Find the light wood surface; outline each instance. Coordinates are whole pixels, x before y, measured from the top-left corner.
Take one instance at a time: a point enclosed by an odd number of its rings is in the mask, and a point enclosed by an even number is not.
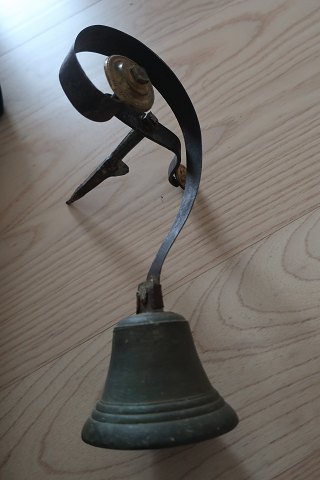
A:
[[[0,119],[1,223],[0,478],[4,480],[60,478],[100,480],[123,479],[317,480],[320,469],[320,355],[319,351],[320,283],[320,87],[320,5],[318,0],[186,1],[63,0],[1,4],[0,79],[7,113]],[[85,26],[98,23],[110,25],[134,35],[153,49],[172,67],[188,91],[198,113],[203,132],[204,166],[201,188],[193,213],[167,260],[162,279],[166,307],[184,315],[190,321],[199,354],[212,383],[240,414],[238,429],[219,439],[187,447],[151,452],[112,452],[92,448],[80,442],[80,428],[101,391],[110,353],[113,324],[134,311],[136,285],[144,279],[151,261],[174,216],[182,194],[165,180],[170,154],[145,140],[129,155],[130,175],[109,180],[69,209],[64,202],[77,184],[102,160],[128,130],[116,120],[100,125],[82,118],[65,98],[58,81],[58,69],[77,33]],[[106,90],[102,57],[80,56],[95,83]],[[176,122],[163,100],[157,99],[154,111],[163,123],[178,133]]]

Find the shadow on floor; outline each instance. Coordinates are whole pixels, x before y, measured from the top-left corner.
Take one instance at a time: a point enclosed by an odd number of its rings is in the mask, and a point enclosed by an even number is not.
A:
[[[217,480],[247,480],[250,476],[241,463],[241,459],[236,456],[232,451],[232,446],[227,444],[221,439],[215,439],[184,447],[178,447],[171,449],[158,450],[153,452],[154,459],[151,478],[154,480]]]

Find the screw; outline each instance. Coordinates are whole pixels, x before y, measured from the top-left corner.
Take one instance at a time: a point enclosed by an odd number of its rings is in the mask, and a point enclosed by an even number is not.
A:
[[[132,76],[136,82],[142,84],[146,84],[150,82],[149,78],[144,68],[138,65],[134,65],[130,68],[130,72]]]

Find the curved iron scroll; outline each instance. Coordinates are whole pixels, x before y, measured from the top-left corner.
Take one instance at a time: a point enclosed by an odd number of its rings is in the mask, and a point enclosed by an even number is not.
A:
[[[121,102],[114,96],[102,92],[96,88],[86,75],[77,58],[77,53],[84,52],[98,53],[107,56],[118,54],[126,56],[145,68],[153,85],[167,102],[176,117],[182,131],[186,148],[187,178],[184,192],[177,216],[168,234],[164,240],[148,272],[147,280],[159,285],[162,266],[170,249],[185,223],[193,206],[200,182],[202,161],[202,152],[201,133],[198,119],[193,106],[186,92],[180,82],[171,70],[160,58],[141,42],[127,34],[110,27],[97,25],[88,27],[81,31],[60,69],[60,81],[64,91],[72,104],[82,115],[91,120],[99,122],[106,121],[115,116],[136,131],[140,131],[143,135],[174,152],[175,157],[169,169],[169,178],[174,174],[180,163],[180,141],[175,135],[158,122],[152,121],[152,114],[142,114]]]

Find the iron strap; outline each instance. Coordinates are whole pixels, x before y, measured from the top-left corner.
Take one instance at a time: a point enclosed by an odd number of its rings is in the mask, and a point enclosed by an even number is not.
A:
[[[189,97],[178,79],[168,66],[154,53],[141,42],[129,35],[110,27],[97,25],[88,27],[80,32],[60,69],[60,81],[65,93],[74,107],[84,116],[92,121],[103,122],[115,116],[134,129],[140,130],[143,135],[159,144],[164,146],[175,153],[175,158],[171,165],[171,173],[180,165],[180,140],[171,132],[159,123],[151,125],[142,114],[125,105],[113,96],[104,93],[97,89],[85,74],[77,58],[77,53],[84,52],[91,52],[108,56],[118,54],[126,56],[140,65],[145,67],[152,84],[164,98],[172,110],[180,126],[184,139],[186,152],[187,174],[186,185],[178,213],[170,230],[163,242],[150,268],[147,279],[160,284],[160,276],[163,263],[170,249],[185,223],[193,206],[200,182],[202,163],[202,148],[200,127],[196,113]]]

